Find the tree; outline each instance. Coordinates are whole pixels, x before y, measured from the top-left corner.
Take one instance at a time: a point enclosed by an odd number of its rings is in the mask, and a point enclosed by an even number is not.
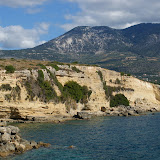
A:
[[[110,103],[110,107],[115,107],[120,105],[129,106],[129,102],[127,98],[122,94],[117,94],[111,98]]]
[[[12,65],[7,66],[5,67],[6,73],[14,73],[15,69]]]

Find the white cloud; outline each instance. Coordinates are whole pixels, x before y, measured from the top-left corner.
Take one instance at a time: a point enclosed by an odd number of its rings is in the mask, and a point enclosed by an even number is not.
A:
[[[86,25],[92,26],[99,25],[106,25],[115,28],[122,28],[131,26],[131,25],[143,22],[160,22],[160,1],[158,0],[133,0],[135,1],[129,0],[67,0],[72,3],[77,3],[81,11],[73,15],[67,15],[64,17],[68,20],[73,21],[70,23],[68,23],[61,26],[63,28],[67,30],[71,29],[72,27]]]
[[[1,47],[6,49],[21,48],[30,48],[43,43],[46,41],[40,41],[40,36],[48,33],[49,24],[43,22],[31,29],[25,29],[21,26],[17,25],[15,26],[1,27],[0,25],[0,43]]]
[[[33,14],[41,12],[43,10],[40,8],[28,8],[27,11],[28,14]]]
[[[39,5],[41,5],[45,2],[49,0],[0,0],[0,5],[4,6],[13,7],[31,7]]]

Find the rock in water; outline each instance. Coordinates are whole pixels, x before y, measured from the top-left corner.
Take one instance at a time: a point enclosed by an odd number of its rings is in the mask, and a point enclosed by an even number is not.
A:
[[[82,111],[81,112],[77,112],[77,117],[80,119],[88,119],[92,118],[92,114],[90,112]]]
[[[40,147],[49,147],[50,145],[49,143],[45,143],[41,142],[38,143],[34,141],[29,141],[22,139],[20,135],[19,136],[19,131],[20,131],[18,127],[12,126],[5,126],[7,127],[2,126],[1,128],[0,126],[0,155],[1,157],[5,157],[12,154],[17,153],[22,153],[28,150],[34,149],[38,149]]]

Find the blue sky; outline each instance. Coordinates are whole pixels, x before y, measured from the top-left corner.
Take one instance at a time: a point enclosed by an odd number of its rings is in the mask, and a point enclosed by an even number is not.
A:
[[[130,26],[136,24],[144,22],[149,22],[160,23],[160,4],[159,0],[133,0],[135,1],[127,0],[0,0],[0,49],[9,49],[30,48],[43,43],[56,37],[61,35],[67,31],[77,26],[97,26],[103,25],[108,26],[114,28],[125,28]]]

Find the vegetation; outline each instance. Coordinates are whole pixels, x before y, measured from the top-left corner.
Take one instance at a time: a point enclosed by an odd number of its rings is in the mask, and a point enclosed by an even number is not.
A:
[[[77,68],[78,67],[73,66],[72,69],[74,71],[78,73],[83,72]]]
[[[63,86],[62,85],[58,80],[55,74],[51,73],[51,71],[47,69],[47,71],[50,75],[50,77],[55,85],[58,86],[59,89],[62,95],[63,95]]]
[[[44,96],[44,101],[48,102],[49,101],[55,97],[57,97],[56,93],[52,87],[49,81],[44,81],[44,75],[42,70],[38,70],[38,76],[37,80],[40,87]]]
[[[61,69],[57,66],[58,65],[53,63],[49,63],[47,64],[56,70],[57,71]]]
[[[120,84],[121,83],[119,79],[118,78],[115,80],[115,84]]]
[[[25,85],[28,95],[27,99],[28,97],[30,101],[33,101],[34,96],[35,98],[35,93],[34,95],[31,84],[28,80],[27,82],[26,80]]]
[[[101,71],[100,70],[97,72],[102,82],[103,82],[103,76]]]
[[[121,87],[121,86],[116,87],[112,87],[105,84],[107,83],[103,80],[103,76],[101,71],[99,71],[97,72],[103,84],[103,88],[105,92],[106,98],[107,99],[109,100],[110,98],[110,101],[113,96],[113,92],[128,91],[134,91],[134,89]],[[120,80],[117,78],[115,82],[116,84],[120,84]],[[112,82],[112,80],[109,81]]]
[[[11,88],[10,84],[3,84],[0,86],[0,90],[5,91],[11,91],[12,90],[12,86]]]
[[[116,94],[114,97],[113,95],[110,101],[110,107],[115,107],[121,105],[129,106],[129,102],[127,98],[122,94]]]
[[[74,61],[74,62],[71,63],[73,64],[78,64],[78,61]]]
[[[13,97],[13,100],[16,101],[16,97],[19,101],[21,98],[21,87],[20,89],[19,85],[15,85],[17,86],[13,88],[11,93],[11,97]]]
[[[15,69],[12,65],[7,66],[5,67],[6,73],[14,73]]]
[[[86,103],[87,100],[90,96],[92,92],[88,90],[87,86],[80,86],[77,82],[71,81],[67,82],[64,86],[64,90],[63,88],[64,91],[64,94],[65,98],[72,97],[70,98],[74,99],[77,103],[81,101],[82,103]]]
[[[45,65],[44,65],[40,63],[36,65],[41,67],[41,69],[46,69]]]
[[[121,72],[121,76],[124,76],[125,75],[124,72]]]

